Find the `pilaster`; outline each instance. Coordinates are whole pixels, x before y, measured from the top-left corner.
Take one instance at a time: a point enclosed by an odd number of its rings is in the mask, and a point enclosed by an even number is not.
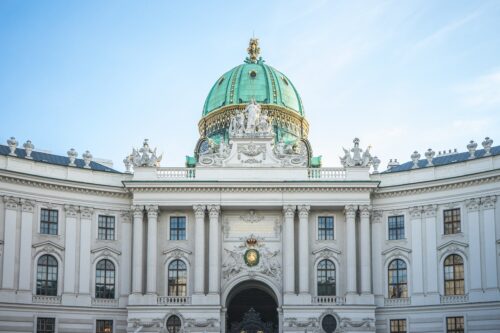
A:
[[[484,262],[486,270],[485,271],[485,285],[486,291],[493,292],[498,292],[498,285],[497,252],[496,238],[495,221],[495,205],[498,198],[494,195],[490,196],[482,197],[480,201],[482,214],[483,228],[483,244]]]
[[[439,302],[438,285],[438,272],[437,249],[437,233],[438,233],[436,217],[437,211],[437,205],[428,205],[423,208],[423,214],[425,221],[425,234],[426,244],[425,248],[426,270],[426,289],[424,292],[430,296],[434,295],[436,297],[435,302]]]
[[[195,205],[193,207],[195,215],[195,255],[194,278],[194,293],[200,295],[204,295],[205,268],[205,232],[204,228],[205,214],[206,206],[202,205]]]
[[[19,282],[18,289],[21,291],[26,291],[31,293],[30,280],[31,282],[32,260],[31,262],[32,240],[33,221],[34,213],[34,202],[23,198],[21,201],[22,210],[21,217],[21,230],[20,249]]]
[[[371,206],[367,205],[361,205],[360,208],[360,253],[361,281],[361,293],[366,295],[367,294],[371,294],[371,253],[370,230],[370,216]]]
[[[284,294],[294,294],[295,292],[294,248],[294,219],[296,207],[293,205],[285,205],[283,208],[284,219],[283,230],[283,237],[282,242],[283,250],[283,254]]]
[[[299,233],[298,237],[299,245],[299,268],[300,266],[299,275],[299,292],[302,294],[309,294],[309,271],[310,266],[309,259],[309,219],[310,205],[301,205],[298,207],[299,219]]]
[[[142,279],[143,273],[143,219],[144,217],[143,206],[139,205],[131,206],[133,213],[133,263],[132,261],[133,269],[132,290],[133,294],[139,294],[139,295],[143,293],[143,283]]]
[[[2,285],[2,289],[9,289],[13,290],[15,288],[14,281],[15,277],[16,257],[15,259],[16,251],[16,240],[17,218],[19,199],[5,196],[3,200],[4,200],[5,213],[4,238]]]
[[[64,294],[75,294],[76,270],[76,258],[77,230],[77,221],[78,207],[71,205],[64,205],[65,217],[65,241],[64,264]],[[84,241],[89,242],[89,238]],[[65,297],[68,295],[62,295]]]
[[[120,216],[121,222],[122,259],[121,264],[121,284],[120,282],[121,289],[120,293],[122,297],[127,297],[131,292],[132,259],[132,234],[131,211],[123,211]]]
[[[383,265],[381,251],[382,253],[382,244],[384,235],[382,222],[383,218],[383,212],[374,210],[372,213],[371,221],[372,247],[372,254],[371,252],[373,270],[372,274],[373,278],[373,292],[376,297],[380,298],[382,302],[384,297],[383,280],[384,273],[383,270]]]
[[[220,211],[220,205],[210,205],[207,207],[209,214],[209,294],[218,294],[220,290],[220,275],[219,271],[220,263],[220,239],[219,241],[220,233],[219,219]]]
[[[482,283],[481,278],[482,274],[481,265],[481,251],[480,214],[479,210],[480,206],[480,198],[474,198],[472,199],[466,200],[465,204],[467,211],[468,232],[470,257],[475,259],[469,261],[470,269],[470,293],[478,293],[482,294]]]
[[[347,295],[353,295],[357,294],[357,283],[356,260],[356,247],[357,249],[356,242],[355,218],[356,216],[357,206],[349,205],[345,206],[346,228],[346,244],[347,252],[346,250],[347,272]]]
[[[153,295],[157,295],[157,269],[156,271],[157,263],[157,231],[158,209],[158,205],[149,205],[146,207],[148,220],[147,249],[147,293]]]
[[[92,219],[94,212],[92,208],[84,207],[80,207],[80,261],[79,284],[79,297],[85,294],[90,302],[90,288],[91,266],[90,252],[91,248],[92,236],[91,232],[92,228]]]

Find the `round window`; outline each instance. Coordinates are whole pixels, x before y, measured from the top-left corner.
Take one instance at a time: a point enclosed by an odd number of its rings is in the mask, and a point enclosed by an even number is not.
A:
[[[167,327],[167,331],[170,333],[180,333],[181,329],[181,321],[179,317],[175,315],[173,315],[169,317],[166,324]]]
[[[253,70],[250,72],[250,74],[251,78],[255,78],[257,74],[257,72]]]
[[[327,315],[323,318],[322,323],[322,327],[325,333],[332,333],[336,330],[337,326],[337,322],[334,316],[332,315]]]

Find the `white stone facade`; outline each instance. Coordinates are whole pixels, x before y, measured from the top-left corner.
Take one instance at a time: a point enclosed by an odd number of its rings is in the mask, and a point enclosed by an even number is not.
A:
[[[231,297],[246,286],[258,286],[273,297],[277,306],[279,332],[323,332],[322,319],[332,314],[337,322],[337,332],[390,332],[390,319],[405,319],[406,332],[446,332],[446,317],[463,317],[466,332],[494,332],[500,327],[500,193],[500,155],[491,154],[448,165],[423,167],[399,172],[369,173],[369,162],[347,160],[343,168],[320,168],[275,164],[269,154],[264,165],[237,165],[235,152],[222,156],[215,165],[193,168],[161,168],[157,157],[142,163],[140,155],[134,163],[134,173],[113,173],[47,163],[20,156],[0,155],[0,287],[0,332],[36,332],[37,318],[55,318],[55,332],[96,332],[97,320],[112,320],[114,332],[167,332],[166,322],[173,314],[181,320],[181,332],[227,332],[226,318]],[[46,253],[57,260],[57,290],[55,295],[37,295],[37,262]],[[463,294],[445,295],[445,259],[454,253],[464,260]],[[388,266],[395,258],[406,263],[407,297],[389,298]],[[114,296],[109,298],[96,297],[96,266],[104,258],[114,265]],[[187,270],[186,292],[175,296],[169,295],[168,268],[173,260],[182,260]],[[335,293],[328,295],[318,295],[317,271],[319,262],[328,258],[335,266]],[[41,209],[57,211],[57,233],[53,235],[41,233]],[[458,208],[458,232],[444,234],[444,211]],[[319,240],[318,217],[333,217],[333,239]],[[112,240],[99,239],[99,215],[114,219]],[[170,239],[171,217],[184,217],[186,230],[180,240]],[[390,241],[388,221],[392,216],[402,216],[403,226],[398,238]],[[259,251],[259,264],[248,265],[243,256],[250,247]],[[239,147],[248,143],[236,139],[233,145]]]

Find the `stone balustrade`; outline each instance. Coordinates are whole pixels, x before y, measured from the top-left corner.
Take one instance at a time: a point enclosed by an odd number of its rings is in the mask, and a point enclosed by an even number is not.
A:
[[[337,305],[345,305],[346,301],[346,297],[336,296],[314,296],[312,300],[313,304],[318,304]]]
[[[409,298],[385,298],[384,302],[384,306],[402,306],[411,305],[411,298],[407,297]]]
[[[184,179],[194,179],[195,177],[195,168],[181,168],[183,167],[176,168],[170,167],[167,167],[163,168],[157,168],[157,175],[158,179],[168,179],[172,180],[179,179],[179,180]]]
[[[33,295],[32,298],[32,303],[41,304],[61,304],[61,296],[55,296],[37,295]]]
[[[467,303],[469,299],[468,294],[463,294],[465,295],[455,295],[441,296],[440,299],[440,303],[443,304],[450,304]]]
[[[119,301],[118,299],[114,299],[96,298],[92,298],[92,306],[112,307],[118,307],[119,303]]]
[[[191,297],[185,296],[158,296],[157,299],[157,304],[160,305],[180,305],[191,304]]]
[[[318,180],[322,179],[329,180],[335,179],[340,180],[344,180],[346,177],[346,170],[343,168],[309,168],[308,171],[308,178]]]

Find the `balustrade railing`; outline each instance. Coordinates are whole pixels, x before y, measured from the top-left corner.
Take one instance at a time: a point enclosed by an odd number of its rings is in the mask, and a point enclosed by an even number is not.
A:
[[[114,299],[96,298],[92,298],[92,305],[94,306],[113,307],[118,307],[119,303],[119,301],[118,299]]]
[[[441,304],[448,304],[465,303],[469,301],[468,293],[463,295],[453,295],[441,296],[440,299]]]
[[[32,298],[32,303],[43,304],[61,304],[61,296],[55,296],[37,295],[33,295]]]
[[[401,306],[410,305],[411,303],[411,298],[407,297],[409,298],[385,298],[384,303],[385,306]]]
[[[313,303],[316,304],[320,304],[339,305],[344,305],[346,301],[346,297],[336,296],[314,296],[313,299]]]
[[[162,305],[169,305],[173,304],[174,305],[191,304],[191,297],[185,296],[158,296],[157,299],[157,304]]]
[[[336,180],[344,180],[346,177],[346,173],[345,169],[341,168],[309,168],[308,171],[308,178],[311,179],[315,179]]]
[[[160,179],[183,180],[181,179],[194,179],[196,175],[195,172],[195,168],[157,168],[157,177]]]

